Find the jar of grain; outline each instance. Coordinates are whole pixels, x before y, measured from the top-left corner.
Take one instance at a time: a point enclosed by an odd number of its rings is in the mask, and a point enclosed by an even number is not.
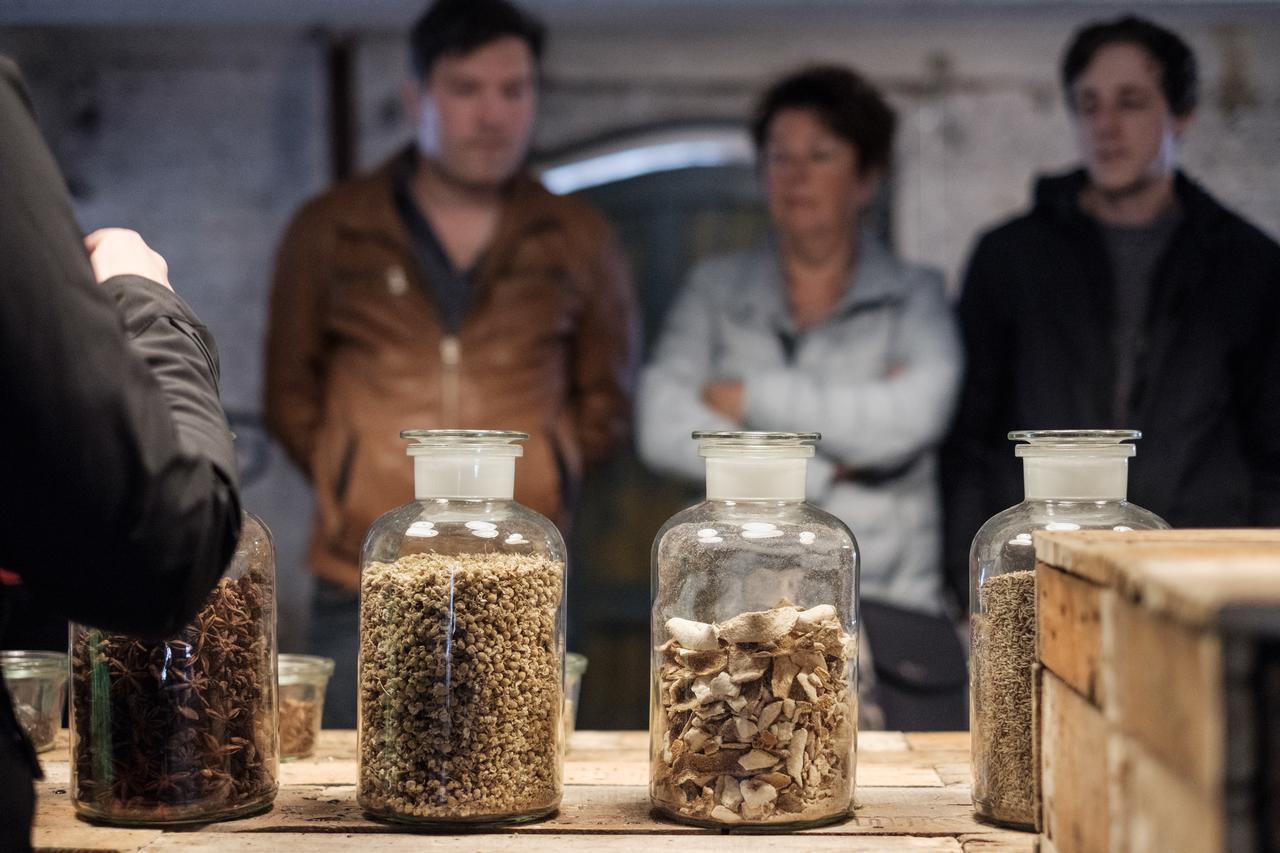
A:
[[[563,685],[566,549],[560,534],[548,519],[514,501],[515,464],[528,434],[496,431],[406,430],[415,474],[415,500],[378,518],[365,540],[362,556],[359,686],[358,803],[372,817],[413,824],[488,825],[534,820],[554,812],[561,800],[563,751]]]
[[[1036,609],[1034,531],[1100,529],[1131,530],[1168,528],[1160,517],[1127,501],[1128,460],[1137,452],[1129,441],[1139,439],[1142,433],[1130,430],[1046,430],[1010,432],[1009,439],[1020,442],[1014,454],[1023,459],[1025,501],[993,516],[977,532],[970,551],[972,796],[976,815],[991,822],[1020,829],[1035,828],[1035,785],[1032,666],[1036,658]]]
[[[672,517],[658,533],[653,548],[651,759],[650,793],[653,806],[672,818],[697,825],[802,828],[841,820],[850,812],[855,780],[857,719],[858,551],[854,537],[842,521],[805,502],[806,466],[820,437],[815,433],[696,432],[700,454],[706,458],[707,500]]]
[[[271,535],[260,518],[245,512],[241,536],[231,563],[192,622],[165,642],[147,642],[85,625],[71,626],[71,796],[77,814],[98,822],[126,825],[193,823],[241,817],[268,809],[276,796],[278,772],[276,646],[275,559]]]

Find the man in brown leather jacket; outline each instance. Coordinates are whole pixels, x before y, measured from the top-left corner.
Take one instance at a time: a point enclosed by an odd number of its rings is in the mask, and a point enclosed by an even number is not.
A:
[[[377,170],[345,182],[307,203],[294,217],[279,253],[272,295],[266,385],[266,415],[269,428],[313,483],[317,510],[307,563],[319,579],[312,614],[313,648],[338,660],[325,725],[353,725],[359,548],[366,530],[380,514],[412,499],[412,472],[399,431],[429,427],[515,429],[531,433],[517,479],[516,499],[564,525],[584,466],[607,457],[626,436],[637,348],[631,287],[614,235],[602,217],[579,201],[554,196],[522,171],[535,115],[543,26],[504,0],[439,0],[420,19],[410,35],[415,75],[404,93],[417,141]]]

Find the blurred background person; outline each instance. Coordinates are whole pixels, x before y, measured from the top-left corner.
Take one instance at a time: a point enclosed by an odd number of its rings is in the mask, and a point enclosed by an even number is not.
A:
[[[359,561],[362,538],[377,516],[412,499],[413,471],[398,433],[407,428],[509,429],[528,432],[515,498],[566,527],[585,465],[605,460],[628,434],[636,343],[630,286],[622,257],[605,219],[581,202],[553,195],[523,169],[536,112],[544,31],[541,23],[505,0],[438,0],[419,19],[409,36],[414,75],[403,95],[417,139],[379,168],[341,184],[304,205],[288,228],[277,259],[268,332],[265,413],[268,427],[313,484],[317,511],[306,562],[317,578],[312,607],[310,650],[337,662],[325,706],[325,726],[355,726]]]
[[[16,66],[0,55],[0,204],[7,213],[0,220],[0,385],[0,446],[5,454],[4,511],[0,515],[0,631],[19,588],[33,604],[61,618],[154,640],[172,635],[193,616],[231,558],[241,526],[236,460],[217,389],[218,365],[213,338],[169,285],[167,264],[135,231],[103,228],[84,238],[73,214],[63,178],[37,130]],[[17,721],[8,691],[0,688],[0,851],[29,851],[34,804],[33,779],[41,775],[35,753]]]
[[[968,589],[968,543],[988,516],[1022,499],[1022,475],[1005,434],[1012,429],[1135,428],[1145,434],[1129,479],[1129,498],[1178,527],[1280,526],[1280,245],[1220,203],[1178,168],[1180,146],[1192,125],[1198,100],[1198,64],[1189,46],[1174,32],[1144,19],[1127,17],[1086,25],[1075,33],[1061,60],[1061,80],[1083,167],[1037,181],[1031,211],[982,235],[968,264],[959,309],[970,365],[947,453],[948,565],[957,590]]]
[[[703,478],[703,465],[689,436],[694,429],[822,432],[823,439],[809,467],[808,499],[840,518],[855,532],[861,551],[862,600],[894,607],[890,619],[943,614],[940,512],[935,451],[950,417],[962,369],[962,353],[941,274],[898,260],[862,220],[889,167],[896,117],[880,92],[852,69],[816,65],[781,79],[762,96],[752,126],[773,232],[764,244],[752,250],[709,259],[697,265],[672,310],[640,385],[638,433],[641,456],[661,471],[692,479]],[[888,664],[907,651],[879,635],[868,612],[873,654]],[[957,640],[941,620],[941,641],[958,651]],[[963,685],[963,660],[954,658],[958,679]]]

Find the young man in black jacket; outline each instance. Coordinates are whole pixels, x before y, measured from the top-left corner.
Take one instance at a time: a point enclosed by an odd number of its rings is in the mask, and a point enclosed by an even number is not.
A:
[[[58,170],[37,129],[15,66],[0,56],[0,413],[0,484],[0,621],[12,586],[21,582],[35,599],[80,622],[156,640],[176,631],[195,613],[229,561],[239,534],[240,512],[234,451],[217,392],[217,364],[211,337],[168,285],[165,261],[132,232],[111,228],[82,238]],[[29,850],[38,763],[15,718],[8,693],[0,688],[0,851]]]
[[[1127,17],[1079,30],[1064,56],[1061,78],[1085,168],[1037,182],[1033,210],[985,234],[976,245],[963,286],[960,313],[969,369],[945,459],[948,564],[956,591],[967,590],[967,553],[972,536],[988,516],[1022,499],[1021,468],[1005,435],[1014,428],[1137,428],[1145,433],[1130,478],[1129,498],[1178,526],[1280,525],[1280,245],[1227,209],[1176,168],[1177,145],[1192,123],[1197,84],[1196,58],[1179,36],[1145,20]]]

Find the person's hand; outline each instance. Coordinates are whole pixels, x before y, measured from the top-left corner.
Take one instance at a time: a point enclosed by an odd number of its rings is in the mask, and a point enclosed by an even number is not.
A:
[[[742,383],[738,381],[721,381],[708,384],[703,390],[703,402],[713,410],[736,423],[742,423],[744,403],[744,393]]]
[[[85,237],[85,244],[95,276],[99,284],[117,275],[137,275],[154,281],[172,290],[168,277],[168,267],[165,259],[146,244],[141,235],[134,231],[120,228],[103,228],[95,231]]]

